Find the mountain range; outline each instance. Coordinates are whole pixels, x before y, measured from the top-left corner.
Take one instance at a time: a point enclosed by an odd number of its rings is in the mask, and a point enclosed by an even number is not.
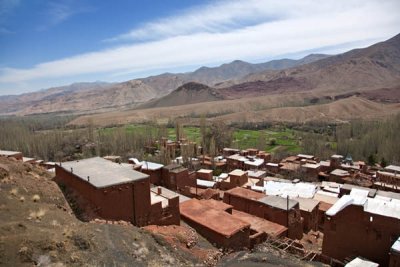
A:
[[[125,111],[142,114],[155,111],[145,111],[152,109],[193,105],[212,102],[222,104],[235,100],[258,98],[269,103],[259,105],[270,106],[271,99],[279,99],[279,105],[287,107],[291,106],[295,98],[296,105],[303,104],[311,99],[313,104],[320,104],[327,99],[336,100],[352,96],[361,97],[368,101],[381,102],[399,102],[400,74],[400,34],[388,40],[365,48],[352,50],[343,54],[335,55],[312,54],[299,60],[284,59],[271,61],[265,63],[253,64],[238,60],[214,68],[202,67],[192,72],[175,74],[169,73],[118,83],[83,83],[49,89],[17,96],[0,96],[0,114],[15,114],[20,115],[42,113],[66,112],[71,113],[96,113]]]

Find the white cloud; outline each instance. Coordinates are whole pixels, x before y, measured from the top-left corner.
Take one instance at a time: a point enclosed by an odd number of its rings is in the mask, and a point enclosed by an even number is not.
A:
[[[97,76],[101,80],[115,76],[171,69],[187,66],[222,63],[236,59],[254,61],[276,57],[280,55],[305,51],[316,50],[322,47],[330,47],[358,41],[366,45],[371,44],[372,40],[383,40],[398,33],[400,22],[398,1],[362,1],[358,0],[344,1],[329,0],[323,1],[297,1],[293,0],[283,1],[266,1],[244,0],[242,1],[217,2],[213,11],[213,4],[195,10],[189,10],[180,15],[145,24],[142,28],[133,30],[129,35],[134,38],[150,39],[152,33],[156,38],[139,43],[135,43],[49,62],[42,63],[27,69],[3,68],[0,73],[0,88],[22,82],[58,79],[84,75]]]

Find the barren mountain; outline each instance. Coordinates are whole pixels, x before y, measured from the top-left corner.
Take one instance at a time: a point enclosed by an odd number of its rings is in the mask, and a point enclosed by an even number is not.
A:
[[[206,85],[198,83],[193,82],[189,82],[179,87],[175,90],[169,94],[161,98],[150,101],[139,107],[140,108],[151,108],[160,107],[175,106],[205,102],[215,101],[224,99],[223,96],[216,90]]]
[[[102,112],[111,110],[131,108],[155,98],[164,96],[186,83],[194,81],[195,82],[203,83],[209,86],[229,80],[242,78],[249,74],[269,70],[281,69],[290,66],[296,66],[328,57],[327,55],[316,54],[308,56],[298,60],[282,59],[259,64],[253,64],[241,61],[236,61],[213,68],[203,67],[193,72],[183,73],[178,74],[166,73],[160,75],[118,83],[111,84],[103,83],[80,83],[67,86],[52,88],[46,90],[14,96],[0,96],[0,114],[18,114],[22,115],[40,113],[63,112],[77,113]]]
[[[224,92],[230,91],[231,98],[237,91],[237,97],[242,97],[247,94],[239,91],[242,83],[248,84],[243,88],[253,96],[256,94],[261,95],[270,94],[271,90],[276,92],[314,90],[335,94],[360,90],[367,90],[398,86],[400,83],[400,34],[388,40],[363,49],[356,49],[339,55],[333,56],[307,64],[275,72],[268,71],[249,75],[231,87],[232,83],[220,84],[220,88],[225,87]]]

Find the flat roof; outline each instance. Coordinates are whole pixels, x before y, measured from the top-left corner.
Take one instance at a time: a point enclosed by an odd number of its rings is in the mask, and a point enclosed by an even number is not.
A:
[[[289,210],[296,206],[298,203],[298,201],[290,199],[288,201],[288,199],[277,196],[266,196],[258,200],[260,202],[272,207],[284,210],[287,210],[288,205],[289,206]]]
[[[140,161],[141,168],[145,170],[150,170],[152,171],[161,169],[161,168],[165,166],[163,164],[153,163],[155,162],[142,161],[141,163]]]
[[[345,265],[345,267],[377,267],[380,265],[378,264],[368,260],[362,259],[358,257],[353,260]]]
[[[183,217],[193,221],[198,224],[203,226],[226,237],[230,237],[236,233],[246,228],[250,228],[250,224],[243,221],[244,220],[239,219],[224,211],[212,208],[207,205],[205,205],[200,201],[196,199],[193,199],[180,204],[180,212]]]
[[[241,187],[237,187],[224,192],[233,195],[238,196],[243,198],[257,200],[262,198],[265,197],[265,194],[260,193],[252,191],[253,190],[243,188]]]
[[[106,187],[120,184],[129,183],[140,180],[148,178],[149,176],[143,173],[133,170],[132,165],[126,164],[120,164],[109,161],[100,157],[95,157],[93,158],[86,159],[75,161],[63,162],[60,167],[69,172],[71,172],[71,168],[73,174],[85,181],[88,181],[87,177],[89,176],[89,183],[98,188],[102,188]]]
[[[274,163],[270,162],[266,164],[266,166],[277,167],[279,167],[279,164],[278,163]]]
[[[199,200],[201,202],[201,204],[209,207],[215,209],[223,211],[227,211],[228,209],[232,209],[233,207],[234,206],[225,203],[221,201],[218,201],[214,199],[203,199]]]
[[[395,172],[400,172],[400,166],[392,165],[388,165],[390,166],[387,166],[383,169]]]
[[[351,174],[348,171],[340,169],[337,169],[333,170],[330,174],[338,176],[348,176]]]
[[[369,188],[355,185],[349,184],[343,184],[340,189],[347,190],[351,191],[353,189],[357,189],[364,190],[369,192],[368,195],[370,197],[375,197],[376,193],[377,193],[377,189]]]
[[[315,157],[312,155],[302,154],[298,154],[297,157],[308,159],[312,159]]]
[[[309,212],[313,211],[318,205],[319,205],[320,201],[313,199],[297,197],[297,198],[292,199],[298,201],[299,203],[300,210],[306,211]]]
[[[236,210],[232,210],[232,215],[250,224],[250,228],[255,230],[258,232],[263,232],[272,237],[277,237],[281,235],[283,233],[287,231],[287,227],[281,225],[253,215],[240,211]]]
[[[400,236],[394,243],[391,248],[392,251],[396,251],[396,252],[400,253]]]
[[[400,200],[400,193],[397,193],[388,191],[378,190],[375,197],[379,196],[386,197],[394,199],[396,199]]]
[[[242,176],[246,174],[246,172],[242,170],[238,169],[236,169],[232,171],[228,174],[230,175],[237,176]]]
[[[0,155],[5,156],[12,156],[17,154],[21,154],[21,152],[15,151],[0,150]]]
[[[264,159],[255,159],[253,160],[249,160],[245,161],[245,164],[248,165],[257,167],[261,166],[264,162]]]
[[[36,159],[35,158],[23,157],[23,162],[26,162],[35,161],[36,163]]]
[[[301,166],[305,168],[316,169],[320,167],[320,164],[317,164],[307,163]]]
[[[201,173],[203,173],[208,174],[213,172],[213,170],[207,169],[201,169],[196,172]]]
[[[329,192],[325,192],[325,191],[320,190],[318,191],[317,191],[313,198],[314,199],[325,203],[332,204],[332,205],[336,203],[339,199],[337,194]]]
[[[249,177],[258,178],[262,178],[266,175],[266,171],[259,170],[255,171],[250,170],[248,171],[247,172],[247,173]]]
[[[150,190],[156,193],[157,193],[158,188],[161,188],[161,195],[169,199],[171,199],[177,196],[179,197],[179,202],[181,203],[191,199],[191,198],[185,196],[181,194],[175,192],[164,187],[160,186],[153,186]]]
[[[344,158],[343,157],[342,155],[334,154],[336,155],[332,155],[331,158],[340,159]]]
[[[201,186],[209,188],[213,188],[216,182],[212,181],[202,180],[200,179],[196,179],[196,184],[199,186]]]

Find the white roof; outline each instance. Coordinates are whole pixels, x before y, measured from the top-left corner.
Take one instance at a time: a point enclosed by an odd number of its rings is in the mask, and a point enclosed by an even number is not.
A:
[[[264,181],[264,185],[265,191],[267,195],[272,195],[276,196],[287,197],[288,196],[293,198],[298,197],[307,198],[311,198],[313,197],[315,193],[317,188],[316,185],[309,183],[305,183],[301,182],[296,184],[283,182],[269,181]]]
[[[132,165],[126,164],[121,164],[115,163],[105,159],[98,157],[91,158],[77,161],[65,162],[61,164],[62,168],[71,173],[71,168],[73,174],[86,182],[89,175],[89,183],[98,188],[108,187],[109,186],[127,183],[148,178],[148,175],[142,173],[137,171],[133,170]]]
[[[136,158],[129,158],[129,161],[131,161],[135,163],[137,165],[141,165],[141,162]]]
[[[336,155],[332,155],[331,158],[341,159],[344,157],[342,155],[334,154]]]
[[[350,195],[345,195],[340,198],[326,213],[327,215],[332,216],[336,215],[339,212],[345,208],[350,205],[358,205],[363,206],[365,212],[384,216],[389,217],[400,219],[400,200],[387,198],[368,198],[368,197],[364,199],[364,193],[358,192],[365,190],[353,189],[358,191]]]
[[[357,257],[353,260],[345,265],[345,267],[377,267],[380,265],[371,261],[365,260]]]
[[[245,161],[249,160],[247,158],[238,154],[235,154],[230,156],[229,155],[228,159],[231,159],[245,162]]]
[[[23,162],[32,161],[36,160],[34,159],[36,158],[23,157]]]
[[[400,237],[396,240],[398,241],[395,241],[391,248],[391,250],[395,251],[400,253]]]
[[[386,167],[383,169],[395,172],[400,172],[400,166],[390,165]]]
[[[265,188],[261,186],[253,185],[251,187],[252,190],[260,192],[264,192]]]
[[[245,161],[245,164],[252,166],[256,166],[257,167],[261,166],[264,162],[264,159],[254,159],[254,161],[248,160],[249,161]]]
[[[226,173],[221,173],[218,177],[221,179],[225,179],[229,177],[230,176]]]
[[[196,179],[196,182],[198,186],[206,187],[209,188],[213,188],[216,182],[212,181],[211,181]]]
[[[352,190],[351,188],[350,196],[354,198],[353,204],[358,205],[362,205],[366,202],[369,192],[368,190],[365,190],[354,188]]]
[[[299,202],[299,206],[300,210],[306,211],[309,212],[313,211],[318,205],[319,205],[320,201],[313,199],[308,198],[303,198],[299,197],[293,199]]]
[[[336,169],[332,171],[331,174],[338,176],[348,176],[350,175],[348,171],[340,169]]]
[[[299,154],[296,156],[307,159],[311,159],[315,157],[313,155]]]
[[[330,161],[321,161],[318,163],[322,166],[330,167],[328,166],[330,166]]]
[[[275,167],[279,167],[279,164],[278,163],[274,163],[270,162],[271,163],[268,163],[265,165]]]
[[[249,177],[258,178],[264,176],[265,176],[266,172],[264,171],[259,170],[255,171],[249,170],[247,172]]]
[[[158,170],[165,166],[164,165],[156,163],[146,161],[142,161],[141,163],[140,161],[140,164],[142,168],[142,169],[147,170]]]
[[[22,152],[12,151],[0,150],[0,155],[7,156],[9,156],[21,153]]]

